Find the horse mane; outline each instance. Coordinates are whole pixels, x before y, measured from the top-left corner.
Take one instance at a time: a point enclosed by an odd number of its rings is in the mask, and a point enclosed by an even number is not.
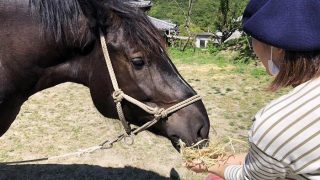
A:
[[[67,40],[69,33],[75,36],[79,28],[79,18],[82,14],[82,12],[79,3],[75,0],[29,0],[29,4],[32,13],[39,13],[41,23],[43,24],[45,33],[46,31],[53,35],[56,41],[63,40]]]
[[[68,42],[68,33],[74,36],[78,35],[80,24],[79,18],[86,13],[81,10],[86,9],[91,9],[93,15],[94,13],[96,17],[94,24],[97,28],[101,28],[106,33],[111,29],[118,30],[121,26],[123,29],[124,39],[128,41],[130,45],[142,48],[147,54],[162,53],[162,49],[165,49],[165,44],[162,37],[159,32],[150,21],[148,17],[141,10],[129,6],[124,2],[129,0],[29,0],[29,4],[33,12],[39,13],[41,22],[44,26],[46,32],[50,32],[54,37],[56,41],[63,40]],[[112,16],[117,18],[111,18],[110,13],[112,13]]]

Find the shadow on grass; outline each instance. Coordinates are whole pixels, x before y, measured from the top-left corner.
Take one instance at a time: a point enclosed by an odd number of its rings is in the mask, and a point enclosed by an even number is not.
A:
[[[143,179],[158,180],[169,179],[169,178],[162,176],[155,172],[149,171],[128,166],[122,168],[100,167],[102,166],[84,165],[81,164],[73,165],[47,164],[29,164],[25,165],[0,165],[0,180],[39,180],[37,179],[46,180],[66,180],[64,179],[71,180],[75,179],[78,180],[89,180],[93,179],[106,180],[123,180],[132,179],[136,180]]]

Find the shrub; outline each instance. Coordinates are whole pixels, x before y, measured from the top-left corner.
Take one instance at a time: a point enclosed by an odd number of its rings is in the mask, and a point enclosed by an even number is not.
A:
[[[208,49],[211,54],[216,54],[221,51],[234,51],[238,52],[237,56],[233,59],[233,63],[243,63],[247,64],[256,60],[255,56],[251,47],[247,36],[245,35],[238,39],[234,39],[221,44],[211,43],[209,45]]]

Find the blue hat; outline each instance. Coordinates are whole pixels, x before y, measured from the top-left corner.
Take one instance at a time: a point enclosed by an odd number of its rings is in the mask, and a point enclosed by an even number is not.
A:
[[[290,51],[311,51],[320,50],[320,0],[251,0],[247,6],[243,16],[243,28],[246,33],[263,42]]]

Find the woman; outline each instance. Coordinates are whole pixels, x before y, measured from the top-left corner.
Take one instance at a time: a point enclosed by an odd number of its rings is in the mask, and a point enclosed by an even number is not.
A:
[[[200,163],[192,162],[185,165],[190,169],[196,172],[207,172],[215,174],[223,178],[232,180],[251,179],[261,180],[266,179],[320,179],[320,19],[320,0],[251,0],[246,9],[243,16],[243,28],[246,33],[253,37],[253,50],[271,75],[275,76],[275,79],[270,86],[270,90],[275,91],[282,87],[293,86],[294,88],[291,92],[271,102],[257,113],[251,129],[249,132],[249,142],[250,146],[249,151],[244,157],[238,156],[230,158],[228,162],[212,167],[207,167]]]

